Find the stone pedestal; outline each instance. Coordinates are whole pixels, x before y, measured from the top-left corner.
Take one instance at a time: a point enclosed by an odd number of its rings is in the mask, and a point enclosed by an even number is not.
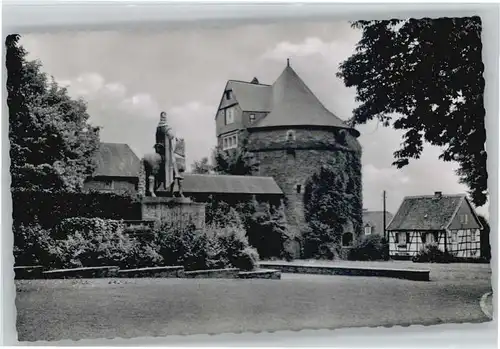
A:
[[[197,203],[187,198],[157,197],[143,197],[141,205],[141,210],[142,220],[157,220],[163,222],[171,222],[175,225],[183,227],[191,223],[195,225],[197,229],[202,229],[205,224],[205,203]]]

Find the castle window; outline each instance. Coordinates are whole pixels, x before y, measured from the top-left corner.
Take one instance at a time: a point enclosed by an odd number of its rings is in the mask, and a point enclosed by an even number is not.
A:
[[[287,149],[286,151],[287,163],[291,165],[294,165],[295,163],[296,155],[295,150],[291,149]]]
[[[295,131],[291,130],[288,130],[286,136],[286,140],[289,141],[295,141],[296,137],[295,135]]]
[[[301,184],[297,184],[296,186],[296,190],[297,194],[300,194],[302,191],[302,186]]]
[[[230,108],[225,109],[225,123],[226,125],[231,124],[234,122],[234,109],[230,107]]]
[[[371,235],[372,233],[372,229],[373,227],[367,224],[364,228],[364,231],[365,235]]]
[[[251,124],[255,122],[255,114],[250,114],[249,116],[249,120]]]
[[[230,90],[226,91],[225,92],[226,100],[230,100],[232,97],[232,91]]]

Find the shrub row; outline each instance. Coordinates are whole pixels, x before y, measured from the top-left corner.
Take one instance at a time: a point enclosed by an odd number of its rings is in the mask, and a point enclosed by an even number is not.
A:
[[[54,268],[96,267],[113,265],[125,269],[159,266],[180,265],[187,270],[193,270],[235,267],[244,270],[252,270],[257,266],[258,254],[249,244],[244,230],[236,226],[219,227],[212,225],[199,232],[192,226],[183,229],[160,223],[153,228],[143,228],[142,232],[136,229],[127,229],[120,221],[95,218],[68,218],[53,228],[47,229],[38,224],[17,226],[14,230],[15,247],[14,252],[16,265],[41,265]]]
[[[130,196],[111,193],[85,192],[59,192],[28,190],[21,190],[17,189],[11,191],[12,197],[13,217],[14,225],[30,225],[36,222],[47,229],[57,225],[65,218],[79,217],[111,219],[119,220],[122,219],[135,220],[141,219],[141,209],[139,201]]]
[[[348,259],[352,260],[365,261],[385,260],[389,260],[389,247],[386,239],[379,235],[375,234],[364,236],[355,242],[349,253]]]
[[[274,258],[279,258],[292,259],[292,251],[289,251],[287,243],[291,240],[284,210],[284,206],[281,201],[275,202],[259,202],[254,198],[247,198],[238,202],[226,202],[222,198],[212,196],[208,198],[206,208],[206,223],[210,225],[215,225],[220,227],[231,226],[237,226],[244,230],[251,245],[256,248],[260,257],[265,259]]]
[[[439,249],[437,243],[429,243],[420,249],[420,250],[412,259],[413,262],[420,263],[449,263],[454,261],[455,257],[449,253],[443,251]]]

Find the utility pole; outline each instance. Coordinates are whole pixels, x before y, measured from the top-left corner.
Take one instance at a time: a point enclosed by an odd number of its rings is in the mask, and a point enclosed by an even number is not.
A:
[[[387,242],[388,240],[386,236],[386,192],[384,189],[383,194],[383,233],[384,239],[386,239]]]

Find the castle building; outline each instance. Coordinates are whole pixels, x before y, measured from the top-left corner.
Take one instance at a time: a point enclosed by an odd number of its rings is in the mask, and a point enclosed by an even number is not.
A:
[[[346,188],[346,194],[350,194],[357,202],[355,206],[359,208],[360,221],[362,216],[361,187],[361,146],[357,139],[360,135],[358,131],[350,127],[323,105],[292,68],[288,60],[285,69],[272,85],[261,84],[255,77],[251,82],[229,80],[225,87],[215,119],[218,146],[225,150],[233,149],[242,145],[242,139],[246,139],[248,148],[254,155],[259,164],[258,170],[254,175],[272,177],[284,193],[287,211],[287,217],[290,228],[298,237],[305,227],[304,206],[304,190],[307,180],[324,165],[328,164],[334,166],[340,176],[348,176],[359,184],[353,188]],[[344,240],[353,241],[363,228],[350,225],[343,230],[351,235]],[[360,165],[353,168],[352,159]]]

